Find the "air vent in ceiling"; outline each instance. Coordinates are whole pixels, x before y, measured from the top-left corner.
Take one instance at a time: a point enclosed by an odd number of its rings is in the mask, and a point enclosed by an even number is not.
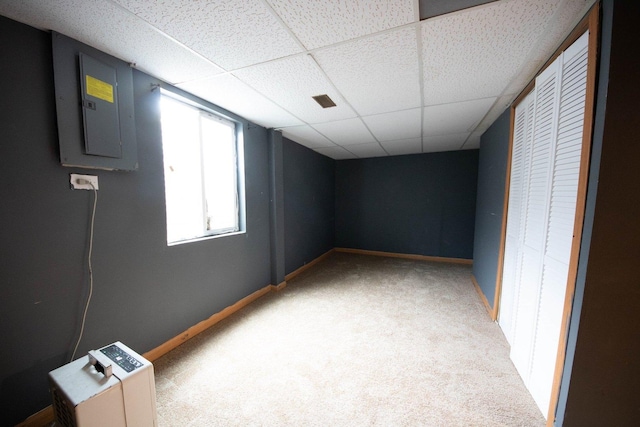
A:
[[[328,95],[324,94],[323,95],[319,95],[311,97],[323,108],[326,108],[335,107],[336,105],[334,101],[328,96]]]

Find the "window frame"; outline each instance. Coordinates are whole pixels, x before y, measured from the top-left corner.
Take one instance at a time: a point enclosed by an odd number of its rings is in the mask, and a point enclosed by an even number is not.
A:
[[[167,246],[173,246],[212,239],[227,237],[246,233],[245,190],[245,183],[243,122],[219,110],[212,105],[205,101],[187,94],[183,95],[160,86],[158,103],[161,131],[161,142],[163,161],[163,175],[165,195],[165,226]],[[217,120],[232,127],[235,135],[234,148],[236,208],[236,217],[237,229],[223,228],[212,230],[207,230],[206,191],[205,186],[204,145],[202,138],[199,139],[199,161],[201,186],[200,187],[203,203],[201,214],[202,224],[202,230],[200,235],[169,241],[169,221],[167,208],[169,204],[167,189],[166,164],[165,162],[166,156],[162,131],[162,116],[161,101],[164,96],[198,111],[200,127],[203,115],[211,120]]]

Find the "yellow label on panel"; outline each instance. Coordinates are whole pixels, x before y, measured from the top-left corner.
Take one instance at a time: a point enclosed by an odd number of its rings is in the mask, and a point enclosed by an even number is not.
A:
[[[106,101],[112,103],[114,102],[113,87],[112,85],[86,74],[86,92],[87,94]]]

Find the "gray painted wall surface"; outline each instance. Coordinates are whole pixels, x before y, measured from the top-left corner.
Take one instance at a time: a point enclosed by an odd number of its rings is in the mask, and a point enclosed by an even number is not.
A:
[[[478,150],[463,151],[341,161],[336,161],[336,246],[350,248],[432,256],[472,259],[473,246],[478,163]]]
[[[640,203],[638,196],[640,181],[638,136],[640,132],[640,111],[637,106],[640,93],[637,78],[640,74],[640,58],[634,53],[638,45],[637,24],[640,19],[640,6],[638,2],[605,0],[603,4],[602,49],[602,62],[593,142],[594,152],[585,221],[586,241],[581,252],[574,309],[572,315],[566,363],[572,367],[565,370],[556,425],[571,426],[636,426],[640,417],[640,361],[640,289],[637,264],[640,257]]]
[[[635,426],[640,418],[640,408],[637,397],[640,393],[640,365],[637,358],[640,353],[640,297],[636,264],[640,256],[640,204],[635,196],[640,183],[637,161],[640,157],[640,147],[636,142],[640,129],[640,119],[637,104],[640,88],[632,76],[640,76],[640,61],[637,55],[630,55],[639,41],[635,29],[640,16],[640,3],[625,1],[603,0],[600,60],[588,190],[576,286],[567,341],[566,355],[554,426]],[[478,268],[484,269],[486,262],[476,255],[474,261],[474,275]],[[504,184],[496,183],[493,190],[503,196]],[[483,244],[483,239],[478,239],[475,246]],[[493,290],[488,290],[487,298],[493,295]],[[481,164],[484,152],[481,146]],[[477,246],[474,254],[482,250]],[[508,134],[503,142],[508,144]]]
[[[600,46],[598,70],[598,80],[596,90],[596,101],[589,173],[585,212],[575,289],[571,314],[568,330],[566,352],[555,417],[554,426],[563,426],[568,394],[575,354],[578,330],[580,326],[580,318],[584,296],[586,271],[589,263],[589,256],[593,226],[596,200],[598,189],[599,172],[602,150],[603,134],[605,119],[607,94],[609,82],[609,72],[611,48],[611,36],[613,20],[613,1],[604,1],[601,10]]]
[[[334,244],[335,223],[334,219],[335,211],[335,161],[283,137],[284,191],[285,268],[286,275],[333,248]]]
[[[271,283],[276,286],[285,281],[285,255],[284,224],[284,205],[283,140],[281,131],[269,130],[269,153],[270,175],[270,239],[271,273]]]
[[[248,234],[167,248],[165,241],[164,192],[158,115],[148,84],[157,81],[135,71],[136,115],[140,168],[138,172],[110,172],[65,168],[59,166],[51,58],[50,35],[0,17],[0,38],[14,43],[0,43],[0,154],[3,164],[0,174],[0,217],[3,221],[0,272],[0,426],[10,426],[50,404],[46,381],[46,372],[66,362],[77,335],[88,279],[86,261],[91,192],[68,190],[69,172],[91,173],[101,177],[94,252],[95,292],[79,354],[118,339],[144,353],[222,308],[269,283],[269,178],[267,132],[256,125],[245,133]],[[557,425],[629,425],[638,419],[637,402],[629,400],[639,394],[637,353],[640,320],[635,263],[638,257],[637,205],[632,197],[637,179],[637,165],[623,163],[638,158],[636,140],[625,129],[637,136],[637,93],[630,91],[631,102],[623,95],[631,86],[612,86],[607,107],[622,105],[601,121],[603,139],[594,138],[594,152],[603,149],[603,183],[596,194],[598,161],[592,161],[585,227],[594,224],[594,237],[584,234]],[[458,161],[442,160],[449,168],[439,168],[437,162],[400,161],[403,157],[336,162],[336,246],[346,246],[430,255],[452,256],[449,245],[437,238],[437,210],[442,211],[433,180],[454,191],[446,179]],[[614,40],[614,65],[618,68],[617,81],[632,83],[628,76],[640,73],[623,40],[637,42],[631,25],[638,20],[637,5],[617,1],[615,25],[621,31]],[[387,221],[392,235],[409,233],[404,245],[380,229],[370,239],[363,233]],[[607,50],[606,15],[613,13],[613,0],[604,0],[605,29],[603,53]],[[607,97],[607,80],[600,82],[597,109],[601,109]],[[464,233],[473,242],[473,213]],[[393,209],[394,191],[404,195],[395,204],[409,209]],[[428,238],[421,247],[412,237],[414,232]],[[396,227],[397,219],[409,221],[409,227]],[[459,153],[440,153],[426,156],[447,156]],[[494,191],[504,194],[503,184]],[[471,248],[462,257],[471,258]],[[627,150],[612,158],[616,150]],[[624,120],[616,122],[614,112]],[[417,180],[420,185],[404,185]],[[344,227],[354,225],[353,233]]]
[[[479,156],[478,181],[473,258],[473,274],[492,308],[494,305],[495,292],[504,205],[504,193],[509,146],[510,118],[510,109],[507,109],[491,126],[482,136]]]
[[[267,133],[263,128],[245,123],[246,195],[247,234],[167,247],[160,124],[157,103],[158,91],[150,92],[151,84],[160,82],[134,70],[135,109],[139,166],[138,172],[95,171],[61,167],[59,160],[52,70],[51,39],[49,34],[0,17],[0,40],[12,42],[0,42],[0,134],[0,191],[2,228],[0,260],[0,426],[13,425],[51,403],[47,383],[47,372],[65,363],[69,358],[79,330],[81,313],[88,292],[87,241],[92,192],[69,189],[69,173],[76,172],[98,175],[100,188],[96,217],[93,259],[94,291],[85,332],[77,354],[120,340],[140,353],[150,350],[195,324],[270,283],[269,242],[269,175]]]

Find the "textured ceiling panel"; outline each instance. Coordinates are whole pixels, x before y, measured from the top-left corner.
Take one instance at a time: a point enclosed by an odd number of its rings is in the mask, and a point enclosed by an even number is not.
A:
[[[328,0],[320,1],[298,0],[267,0],[285,23],[308,49],[312,49],[359,37],[414,22],[414,0]]]
[[[193,53],[183,46],[159,32],[138,18],[114,4],[106,1],[61,0],[54,1],[26,0],[18,2],[0,2],[0,14],[39,28],[54,30],[128,62],[137,64],[137,68],[171,83],[213,75],[223,72],[220,68]]]
[[[534,58],[546,61],[549,57],[549,53],[554,51],[566,38],[589,10],[596,0],[565,0],[560,6],[554,17],[554,21],[551,25],[547,27],[535,46],[533,53]]]
[[[314,150],[319,153],[337,160],[350,159],[354,159],[358,157],[343,148],[338,146],[333,146],[335,147],[318,148]]]
[[[347,147],[348,150],[360,158],[381,157],[388,155],[381,146],[377,143],[368,143],[366,144],[352,145]]]
[[[391,155],[398,155],[415,154],[422,153],[422,138],[415,138],[411,139],[396,141],[382,142],[381,144],[386,151]]]
[[[469,101],[428,107],[424,107],[423,136],[432,136],[462,133],[470,133],[489,110],[494,102],[496,98],[488,98]]]
[[[114,0],[137,15],[225,69],[229,70],[301,52],[302,48],[290,35],[264,3],[254,0],[218,0],[214,2],[208,1],[179,0],[169,1],[142,0]]]
[[[544,64],[545,60],[541,59],[537,59],[524,62],[514,78],[508,85],[503,92],[505,95],[510,94],[515,99],[519,92],[523,90],[534,77]]]
[[[206,79],[188,82],[176,85],[182,89],[213,103],[249,120],[266,127],[279,127],[300,125],[304,123],[273,103],[231,75],[226,74]]]
[[[295,113],[298,118],[308,123],[319,123],[355,117],[355,112],[346,104],[342,98],[333,88],[312,58],[305,56],[296,56],[243,69],[233,73],[240,79],[287,110]],[[338,106],[324,109],[318,105],[312,96],[328,94]]]
[[[52,29],[128,62],[136,63],[137,68],[210,101],[264,127],[282,128],[285,136],[333,158],[351,158],[383,155],[384,150],[392,155],[476,147],[480,137],[536,73],[595,0],[502,0],[417,22],[419,0],[24,0],[18,1],[0,0],[0,14],[42,29]],[[324,110],[311,97],[327,93],[338,105]],[[474,0],[437,0],[451,7]]]
[[[420,108],[413,109],[363,117],[364,121],[378,141],[390,141],[404,139],[418,138],[421,134],[421,119],[422,113]]]
[[[314,55],[322,68],[341,93],[348,99],[352,107],[361,115],[367,115],[421,106],[419,62],[416,40],[416,29],[411,27],[370,37],[316,52]]]
[[[460,150],[463,145],[470,134],[468,133],[464,133],[462,134],[451,134],[442,136],[424,137],[423,140],[423,153],[433,152],[450,151]]]
[[[319,133],[314,129],[307,125],[298,126],[283,128],[282,132],[285,137],[300,144],[313,149],[324,147],[335,147],[335,144]]]
[[[364,124],[361,119],[357,118],[337,121],[313,125],[314,128],[332,141],[339,145],[346,146],[356,144],[362,144],[376,142],[375,139]]]
[[[560,0],[545,0],[525,1],[513,0],[491,3],[486,6],[467,10],[424,21],[422,21],[422,40],[424,91],[425,105],[431,105],[501,95],[506,86],[516,75],[532,47],[543,33]]]
[[[536,73],[549,58],[549,57],[572,31],[596,0],[566,0],[560,6],[554,17],[553,21],[545,30],[534,46],[530,53],[529,61],[525,63],[504,93],[519,93],[534,77]]]

